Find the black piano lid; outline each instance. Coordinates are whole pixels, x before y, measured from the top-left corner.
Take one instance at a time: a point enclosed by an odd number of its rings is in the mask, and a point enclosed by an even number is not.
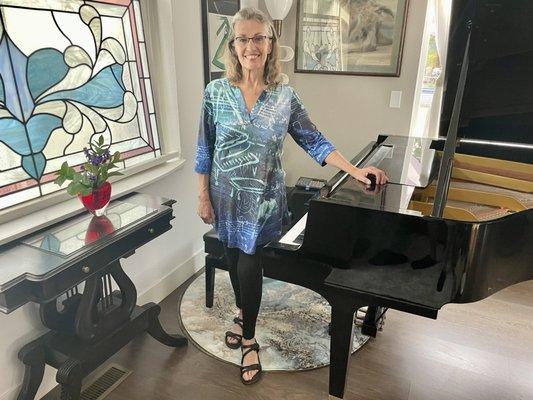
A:
[[[454,0],[450,24],[450,33],[445,74],[445,89],[443,99],[439,136],[446,136],[451,115],[463,56],[467,39],[467,22],[472,20],[472,33],[469,54],[469,66],[459,123],[458,136],[471,142],[486,141],[508,143],[513,146],[503,146],[490,146],[488,157],[502,158],[531,163],[533,151],[533,22],[533,0]],[[468,152],[468,145],[462,145],[467,151],[458,148],[458,152]],[[509,158],[507,152],[521,153]]]

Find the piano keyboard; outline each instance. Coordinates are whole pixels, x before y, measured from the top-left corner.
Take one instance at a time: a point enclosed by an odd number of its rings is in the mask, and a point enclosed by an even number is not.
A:
[[[279,240],[279,243],[292,246],[296,246],[300,247],[303,242],[304,233],[306,225],[307,217],[307,213]]]
[[[302,245],[303,241],[307,218],[307,213],[279,240],[279,243],[290,246],[299,247]],[[344,173],[332,186],[330,192],[332,192],[349,177],[349,173]],[[359,165],[361,160],[360,160],[353,164],[355,166]]]

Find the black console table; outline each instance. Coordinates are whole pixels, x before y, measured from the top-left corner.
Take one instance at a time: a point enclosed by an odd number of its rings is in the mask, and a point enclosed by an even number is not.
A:
[[[137,290],[120,265],[120,259],[131,256],[136,249],[172,228],[170,222],[173,218],[172,205],[175,201],[142,194],[133,194],[110,203],[104,217],[94,217],[86,212],[17,241],[0,247],[0,311],[8,313],[30,301],[39,303],[41,321],[50,331],[24,346],[19,353],[19,359],[25,364],[25,376],[18,400],[34,399],[43,377],[45,363],[57,369],[56,379],[61,386],[61,400],[80,399],[82,379],[139,334],[145,332],[167,346],[176,347],[188,344],[187,340],[179,335],[170,335],[163,330],[158,318],[160,307],[153,303],[136,306]]]

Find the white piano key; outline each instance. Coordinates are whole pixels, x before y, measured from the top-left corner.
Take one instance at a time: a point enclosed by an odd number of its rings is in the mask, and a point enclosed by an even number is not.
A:
[[[295,243],[296,238],[300,235],[305,228],[306,224],[307,217],[307,213],[278,241],[281,243],[291,245],[298,245],[298,243]]]

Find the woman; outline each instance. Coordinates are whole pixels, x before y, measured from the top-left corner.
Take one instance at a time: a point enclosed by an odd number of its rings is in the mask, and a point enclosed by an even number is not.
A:
[[[388,180],[383,172],[373,167],[358,169],[345,159],[315,127],[297,95],[291,87],[280,84],[279,46],[272,24],[260,10],[245,7],[235,15],[227,49],[226,78],[211,81],[205,91],[198,142],[195,171],[199,174],[200,188],[198,214],[206,224],[214,224],[220,239],[224,243],[231,281],[235,294],[239,316],[234,319],[235,325],[226,333],[225,344],[231,348],[241,348],[243,352],[241,363],[241,379],[244,384],[254,383],[260,378],[259,346],[255,339],[255,326],[261,300],[262,280],[260,257],[262,245],[281,237],[282,227],[288,220],[285,190],[284,173],[281,162],[282,145],[286,132],[321,165],[329,164],[341,169],[365,184],[370,184],[367,174],[376,175],[376,184],[384,184]]]

